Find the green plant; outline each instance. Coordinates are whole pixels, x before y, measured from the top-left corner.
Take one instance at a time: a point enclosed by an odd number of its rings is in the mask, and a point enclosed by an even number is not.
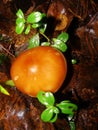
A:
[[[60,103],[55,103],[55,98],[51,92],[46,92],[46,93],[42,91],[40,91],[37,96],[38,99],[40,103],[41,103],[46,106],[46,109],[42,112],[41,117],[41,119],[45,122],[50,122],[52,123],[56,121],[58,117],[59,112],[60,113],[68,115],[67,116],[67,118],[69,122],[71,130],[75,130],[75,125],[73,120],[72,120],[74,116],[74,113],[77,109],[77,105],[76,105],[72,103],[68,100],[61,101]]]
[[[46,18],[45,20],[46,15],[43,13],[36,11],[37,12],[33,12],[26,17],[24,15],[21,9],[19,9],[16,14],[17,15],[16,24],[16,33],[19,34],[20,34],[24,31],[25,34],[28,34],[29,33],[31,28],[37,29],[35,28],[39,29],[40,32],[44,32],[46,28],[46,23],[45,22]]]
[[[16,24],[16,33],[19,34],[23,33],[24,32],[25,34],[29,34],[30,30],[32,29],[30,28],[37,29],[38,31],[38,33],[33,36],[32,37],[29,41],[29,45],[28,49],[33,48],[33,47],[41,45],[42,46],[51,46],[56,48],[62,51],[63,52],[65,52],[67,49],[67,45],[65,44],[67,41],[69,37],[69,35],[65,32],[63,32],[56,38],[49,39],[45,34],[45,32],[47,25],[46,21],[47,17],[46,19],[46,14],[39,12],[33,12],[26,17],[26,19],[21,9],[19,9],[16,14],[17,15]],[[40,40],[39,34],[41,34],[45,39],[46,37],[46,41],[45,41],[41,43],[40,42],[39,38]]]

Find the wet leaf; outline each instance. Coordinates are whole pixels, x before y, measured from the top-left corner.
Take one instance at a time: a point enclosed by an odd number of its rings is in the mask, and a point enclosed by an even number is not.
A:
[[[16,14],[18,16],[16,17],[23,18],[24,16],[24,14],[22,10],[20,9],[19,9]]]
[[[64,32],[62,32],[62,33],[58,35],[57,39],[63,41],[64,42],[68,42],[66,41],[70,38],[69,37],[68,33]]]
[[[16,26],[16,30],[15,30],[17,34],[21,34],[23,31],[25,26],[23,22],[22,22]]]
[[[46,92],[40,91],[37,96],[37,97],[39,101],[40,102],[44,105],[49,106],[53,106],[55,102],[55,99],[52,93],[50,92]]]
[[[33,25],[32,23],[32,28],[36,28],[40,27],[41,24],[39,23],[34,23]]]
[[[21,23],[25,23],[25,19],[23,18],[17,18],[16,21],[16,25],[20,24]]]
[[[63,101],[58,104],[57,105],[57,106],[61,111],[63,114],[67,114],[72,115],[75,113],[73,112],[77,110],[77,105],[74,104],[70,102]]]
[[[13,87],[16,85],[14,84],[13,80],[7,80],[5,83],[5,84],[10,86]]]
[[[75,59],[71,59],[71,63],[74,64],[78,63],[77,62],[77,60]]]
[[[32,12],[29,16],[28,14],[27,21],[29,23],[35,23],[39,22],[42,18],[42,14],[39,12]]]
[[[56,48],[63,52],[65,52],[67,49],[67,45],[62,41],[55,38],[53,38],[53,40],[54,44],[52,45],[51,46]]]
[[[1,85],[0,86],[0,92],[6,95],[10,95],[8,91]]]
[[[42,112],[41,117],[41,118],[44,122],[48,122],[52,119],[53,115],[53,109],[50,107],[46,109]]]
[[[40,33],[44,33],[46,31],[47,25],[48,24],[42,24],[44,25],[40,26],[39,31]]]
[[[49,107],[42,112],[41,119],[46,122],[51,122],[52,123],[56,121],[58,116],[59,110],[59,109],[53,106],[51,106]]]
[[[53,105],[53,110],[55,114],[58,114],[60,112],[58,108],[54,106]]]
[[[50,42],[43,42],[42,41],[41,46],[49,46],[50,44]]]
[[[39,46],[40,42],[39,35],[38,33],[32,37],[29,41],[29,44],[28,49],[29,49]]]
[[[30,31],[30,25],[28,25],[25,31],[25,34],[28,34]]]
[[[49,122],[53,123],[57,120],[58,116],[58,114],[55,114]]]

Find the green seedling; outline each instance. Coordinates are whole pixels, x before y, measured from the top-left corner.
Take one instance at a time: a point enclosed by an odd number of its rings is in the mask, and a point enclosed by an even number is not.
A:
[[[33,27],[33,29],[37,29],[38,31],[38,33],[31,37],[30,41],[29,39],[29,44],[28,49],[31,49],[32,48],[40,45],[45,46],[51,46],[58,49],[63,52],[64,52],[67,50],[67,46],[66,43],[69,37],[69,35],[65,32],[62,33],[56,38],[49,39],[45,34],[45,32],[47,25],[46,21],[47,17],[46,19],[46,14],[42,13],[37,11],[38,12],[33,12],[30,14],[25,18],[25,17],[21,9],[19,9],[16,14],[17,15],[16,24],[16,33],[18,34],[22,34],[24,32],[25,34],[29,34],[30,31]],[[46,41],[45,41],[41,43],[40,44],[40,39],[39,34],[41,34],[45,39],[46,37]]]
[[[73,120],[74,115],[75,111],[77,111],[78,108],[77,105],[76,105],[72,103],[68,100],[61,101],[60,103],[55,103],[55,99],[54,95],[50,92],[46,92],[40,91],[37,96],[38,99],[40,103],[41,103],[46,106],[46,109],[42,112],[41,117],[41,119],[45,122],[49,122],[54,123],[57,119],[59,114],[61,113],[66,115],[68,119],[70,126],[71,130],[75,130],[75,124]]]
[[[18,34],[22,34],[24,30],[25,35],[26,34],[30,34],[29,33],[31,29],[31,28],[38,29],[39,29],[40,32],[44,33],[44,32],[46,28],[46,24],[44,19],[46,19],[46,15],[43,13],[36,11],[38,12],[33,12],[26,17],[24,15],[21,9],[19,9],[16,14],[17,15],[16,24],[16,33]]]

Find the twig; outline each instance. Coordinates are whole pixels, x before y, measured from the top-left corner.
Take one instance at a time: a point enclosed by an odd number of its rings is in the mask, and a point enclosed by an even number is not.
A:
[[[6,53],[15,58],[15,56],[7,50],[4,46],[0,44],[0,49],[3,49]]]

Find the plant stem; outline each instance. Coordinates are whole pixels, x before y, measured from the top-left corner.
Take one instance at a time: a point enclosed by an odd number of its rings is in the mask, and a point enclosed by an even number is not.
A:
[[[47,39],[48,42],[50,42],[50,40],[45,34],[40,32],[40,33],[43,37]]]
[[[75,130],[75,122],[73,121],[69,121],[70,129],[71,130]]]
[[[4,47],[2,46],[4,45],[0,45],[0,49],[1,47],[6,53],[15,58],[15,56],[11,53]]]

